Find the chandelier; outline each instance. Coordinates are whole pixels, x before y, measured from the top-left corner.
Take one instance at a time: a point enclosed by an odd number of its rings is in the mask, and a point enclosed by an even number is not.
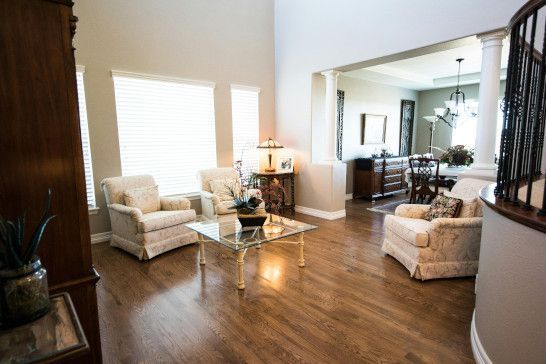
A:
[[[477,109],[478,103],[472,99],[467,100],[465,94],[460,88],[460,77],[461,63],[465,58],[459,58],[455,60],[458,64],[457,83],[455,91],[450,94],[450,99],[445,101],[445,108],[434,108],[434,116],[426,116],[423,118],[430,123],[434,123],[440,120],[444,122],[452,128],[455,128],[457,123],[457,119],[462,116],[470,116],[475,117],[477,114]]]

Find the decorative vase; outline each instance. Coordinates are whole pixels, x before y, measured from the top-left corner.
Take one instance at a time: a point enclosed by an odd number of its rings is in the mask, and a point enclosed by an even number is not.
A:
[[[7,270],[0,270],[0,302],[1,312],[0,321],[2,325],[8,327],[17,326],[34,320],[46,314],[50,308],[50,304],[47,279],[47,272],[43,267],[39,259],[36,255],[31,263],[17,269]]]
[[[250,213],[244,213],[240,211],[237,211],[237,217],[243,229],[252,227],[257,227],[262,226],[267,219],[267,214],[264,208],[259,208]]]

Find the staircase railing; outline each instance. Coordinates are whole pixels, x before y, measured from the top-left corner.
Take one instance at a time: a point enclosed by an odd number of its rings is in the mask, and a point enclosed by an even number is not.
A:
[[[541,206],[532,207],[533,182],[543,177],[541,171],[545,129],[546,71],[545,63],[546,51],[546,0],[531,0],[520,9],[511,20],[508,29],[510,36],[510,46],[506,85],[506,90],[503,106],[504,115],[499,156],[499,165],[495,195],[506,202],[510,202],[512,206],[527,210],[535,210],[538,217],[546,215],[546,185],[544,189]],[[519,200],[520,187],[527,187],[524,199]],[[503,206],[509,205],[503,202]]]

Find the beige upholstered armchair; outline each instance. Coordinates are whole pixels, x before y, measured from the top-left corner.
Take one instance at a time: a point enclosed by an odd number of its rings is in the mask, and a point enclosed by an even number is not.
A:
[[[411,277],[423,280],[441,278],[472,276],[477,274],[480,245],[482,221],[482,208],[481,201],[478,196],[479,190],[491,182],[475,179],[466,178],[458,180],[450,193],[445,191],[446,195],[462,199],[466,207],[465,217],[447,218],[438,218],[431,221],[424,220],[430,205],[412,204],[403,204],[397,207],[394,215],[387,215],[384,222],[385,234],[382,250],[396,259],[408,269]]]
[[[151,203],[147,205],[144,211],[140,208],[127,206],[128,193],[151,190],[157,190],[157,186],[153,177],[149,175],[106,178],[101,183],[101,189],[105,195],[109,211],[112,230],[111,246],[120,248],[136,256],[141,260],[146,260],[162,253],[181,246],[196,242],[197,238],[196,233],[186,228],[185,223],[195,220],[196,216],[195,210],[190,209],[190,201],[182,197],[159,197],[157,192]]]
[[[227,166],[226,168],[217,168],[199,171],[198,174],[199,185],[201,188],[201,199],[202,215],[208,218],[213,218],[219,215],[225,215],[234,213],[237,211],[229,208],[234,205],[232,197],[227,196],[216,193],[211,186],[216,181],[235,181],[234,188],[240,189],[240,179],[236,170]],[[262,197],[260,191],[255,189],[249,189],[248,192],[250,196]]]

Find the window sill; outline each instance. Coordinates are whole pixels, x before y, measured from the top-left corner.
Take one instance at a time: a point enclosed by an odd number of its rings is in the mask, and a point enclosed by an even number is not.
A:
[[[88,209],[89,215],[94,215],[98,214],[98,213],[100,209],[99,207],[88,206],[90,207]]]

